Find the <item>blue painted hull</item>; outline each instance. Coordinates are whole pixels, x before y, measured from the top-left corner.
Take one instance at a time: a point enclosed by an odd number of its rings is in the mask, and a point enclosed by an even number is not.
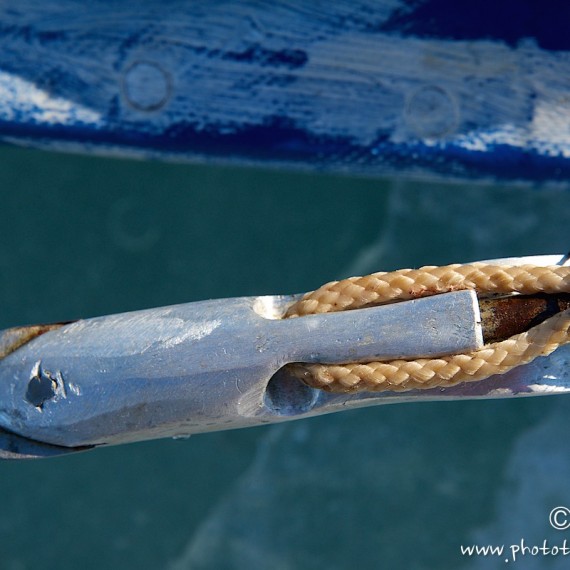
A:
[[[564,31],[570,16],[570,8],[566,3],[501,0],[484,9],[473,1],[464,6],[445,0],[402,1],[390,0],[326,3],[245,1],[116,3],[101,0],[91,3],[88,10],[74,0],[10,1],[0,7],[0,139],[7,142],[60,150],[148,158],[282,166],[369,175],[402,174],[444,177],[564,181],[570,177],[570,36]]]

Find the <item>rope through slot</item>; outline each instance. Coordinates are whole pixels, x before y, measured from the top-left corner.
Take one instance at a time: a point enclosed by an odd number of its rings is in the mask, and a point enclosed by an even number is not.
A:
[[[306,364],[297,363],[289,366],[292,373],[310,386],[334,392],[371,391],[403,391],[453,386],[461,382],[478,381],[496,374],[501,374],[541,356],[547,356],[563,344],[570,342],[570,309],[557,314],[525,332],[496,343],[489,344],[476,351],[431,359],[399,360],[338,365]],[[481,263],[428,266],[417,269],[405,269],[392,272],[383,272],[331,282],[305,295],[287,311],[285,318],[295,318],[313,314],[355,309],[397,301],[406,300],[463,289],[475,289],[479,298],[518,293],[525,295],[540,293],[552,294],[570,292],[570,267],[525,265],[517,266],[503,266]]]

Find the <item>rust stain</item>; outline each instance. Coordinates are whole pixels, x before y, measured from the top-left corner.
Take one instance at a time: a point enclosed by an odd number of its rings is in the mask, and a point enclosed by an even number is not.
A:
[[[570,307],[570,294],[563,293],[554,295],[539,294],[528,296],[519,295],[479,300],[482,321],[483,335],[485,343],[497,342],[526,331],[558,313]]]
[[[0,333],[0,359],[4,358],[32,340],[52,330],[57,329],[69,323],[62,323],[44,324],[15,327],[5,330]]]

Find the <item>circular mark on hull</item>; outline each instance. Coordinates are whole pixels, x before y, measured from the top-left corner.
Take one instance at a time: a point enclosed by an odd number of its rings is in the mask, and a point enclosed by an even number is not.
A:
[[[171,91],[171,82],[169,74],[158,65],[154,63],[146,61],[137,61],[130,65],[125,71],[123,81],[123,90],[126,101],[134,108],[138,110],[148,112],[155,111],[163,107],[170,97]]]
[[[406,109],[406,119],[409,125],[419,137],[426,138],[430,138],[441,137],[450,133],[456,129],[458,121],[458,109],[451,95],[444,89],[437,86],[423,86],[414,93],[409,100]]]

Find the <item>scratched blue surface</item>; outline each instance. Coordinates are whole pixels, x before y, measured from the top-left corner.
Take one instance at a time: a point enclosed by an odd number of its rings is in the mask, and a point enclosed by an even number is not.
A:
[[[475,3],[459,3],[446,0],[386,0],[307,5],[300,1],[271,3],[222,1],[202,5],[198,2],[172,2],[166,12],[158,0],[136,5],[99,0],[86,12],[76,0],[41,1],[5,2],[0,9],[0,139],[21,144],[75,151],[196,161],[215,161],[334,171],[375,176],[398,173],[445,178],[476,178],[562,181],[568,179],[570,150],[565,99],[570,88],[569,42],[566,27],[570,8],[560,1],[500,0],[483,9]],[[441,89],[441,99],[418,104],[416,95],[423,89]],[[401,65],[386,63],[402,59]]]
[[[283,425],[110,448],[71,457],[37,462],[0,464],[0,568],[9,570],[146,569],[189,570],[399,568],[439,570],[505,568],[504,559],[461,557],[460,544],[543,543],[560,544],[568,532],[551,530],[547,515],[555,505],[570,505],[570,457],[564,435],[570,428],[570,399],[545,397],[514,401],[426,403],[359,410]],[[338,277],[385,269],[568,250],[570,205],[565,189],[499,185],[414,183],[399,181],[93,158],[1,147],[0,328],[27,322],[48,322],[216,297],[302,291]],[[567,558],[525,557],[514,568],[566,568]]]

